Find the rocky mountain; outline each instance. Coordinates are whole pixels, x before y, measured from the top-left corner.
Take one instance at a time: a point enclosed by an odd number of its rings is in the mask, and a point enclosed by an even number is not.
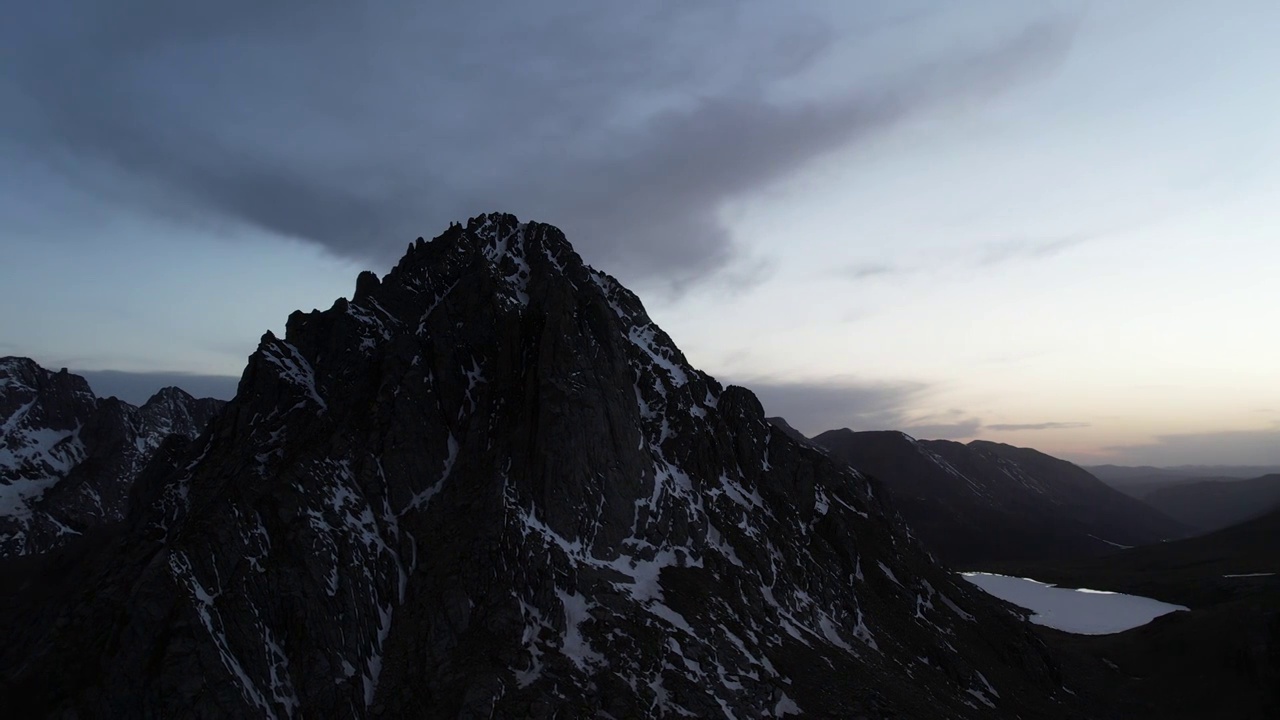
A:
[[[1201,531],[1206,532],[1228,527],[1261,515],[1280,506],[1280,473],[1245,480],[1229,479],[1205,479],[1171,485],[1152,490],[1145,495],[1143,501],[1167,515]]]
[[[751,391],[721,384],[693,368],[630,291],[584,264],[557,228],[494,213],[414,244],[387,277],[361,273],[352,300],[289,318],[285,338],[266,334],[243,374],[237,396],[194,444],[167,443],[139,479],[128,521],[42,558],[0,564],[0,704],[25,717],[561,717],[1105,717],[1070,689],[1044,645],[1016,613],[942,568],[890,518],[869,479],[770,426]]]
[[[83,378],[65,371],[50,372],[28,358],[0,357],[0,557],[45,552],[94,526],[124,519],[131,483],[164,439],[172,434],[196,437],[224,403],[213,399],[196,399],[175,386],[162,389],[139,408],[112,397],[99,400]]]
[[[829,431],[813,439],[836,457],[882,480],[899,511],[928,548],[948,563],[969,569],[1000,561],[1052,559],[1091,555],[1187,535],[1190,529],[1108,486],[1079,467],[1037,451],[989,442],[918,441],[898,431],[854,432],[846,429]]]

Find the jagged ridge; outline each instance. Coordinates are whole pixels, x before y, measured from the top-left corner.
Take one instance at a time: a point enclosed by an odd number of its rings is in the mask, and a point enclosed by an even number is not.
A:
[[[163,440],[171,434],[195,437],[224,403],[213,399],[198,400],[176,387],[163,388],[139,408],[114,398],[97,399],[84,378],[64,371],[53,373],[27,358],[0,357],[0,557],[44,553],[90,528],[124,519],[130,485]]]
[[[417,241],[385,279],[362,273],[353,296],[326,311],[291,315],[284,339],[266,334],[246,369],[236,398],[191,452],[147,479],[140,496],[158,499],[138,513],[135,529],[100,562],[119,569],[105,595],[138,599],[127,613],[103,602],[62,612],[64,626],[19,674],[34,705],[94,715],[417,717],[765,717],[791,714],[980,716],[988,711],[1067,716],[1077,711],[1041,646],[1017,618],[943,570],[886,518],[870,480],[771,428],[750,391],[722,385],[691,367],[630,291],[581,262],[558,229],[494,213],[453,227],[432,242]],[[112,648],[112,665],[80,664],[72,690],[41,681],[40,669],[63,661],[72,636],[91,655]]]

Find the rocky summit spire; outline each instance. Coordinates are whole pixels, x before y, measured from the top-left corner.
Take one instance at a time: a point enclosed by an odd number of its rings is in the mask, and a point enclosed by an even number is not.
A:
[[[46,605],[6,652],[23,658],[10,700],[46,714],[73,710],[81,717],[778,717],[795,714],[840,717],[1068,717],[1080,712],[1042,648],[1016,616],[938,566],[889,516],[871,481],[769,425],[755,396],[693,369],[632,293],[582,262],[557,228],[492,213],[415,244],[385,278],[361,274],[352,300],[289,318],[285,338],[266,334],[245,370],[237,396],[189,453],[171,452],[140,477],[131,527],[76,562],[99,582],[96,592]]]

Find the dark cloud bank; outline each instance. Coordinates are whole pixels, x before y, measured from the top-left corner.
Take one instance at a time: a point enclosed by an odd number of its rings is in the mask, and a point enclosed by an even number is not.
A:
[[[835,19],[765,2],[599,4],[559,1],[503,4],[501,8],[409,2],[352,3],[329,0],[190,4],[145,0],[55,0],[14,6],[0,29],[6,59],[0,66],[0,145],[51,165],[69,184],[112,205],[239,235],[246,228],[317,244],[335,254],[387,267],[410,239],[495,208],[561,225],[587,259],[630,282],[678,288],[717,274],[727,283],[748,283],[768,270],[759,258],[745,258],[719,218],[725,201],[761,189],[823,154],[870,138],[900,122],[992,94],[1053,67],[1070,46],[1072,22],[1054,17],[1029,24],[985,45],[947,43],[841,73],[850,83],[807,102],[781,102],[775,90],[802,84],[804,75],[847,44],[910,19],[876,2],[842,4]],[[914,418],[906,410],[925,387],[908,383],[823,385],[754,382],[769,411],[801,420],[807,431],[853,425],[958,437],[977,430],[981,421],[961,416]],[[97,392],[139,402],[161,385],[176,384],[197,395],[231,396],[236,379],[164,373],[87,372]],[[893,267],[850,268],[856,278],[894,272]]]
[[[825,19],[765,3],[508,3],[499,9],[431,3],[259,2],[173,3],[156,0],[55,0],[15,6],[0,31],[7,58],[0,70],[1,132],[10,141],[58,165],[68,178],[110,201],[220,228],[248,227],[319,244],[337,254],[387,264],[409,239],[497,207],[560,224],[591,260],[630,280],[659,279],[672,288],[726,268],[741,257],[717,215],[725,200],[766,185],[819,155],[938,107],[1000,90],[1059,59],[1070,41],[1070,24],[1050,18],[985,47],[944,47],[881,73],[850,72],[856,85],[805,104],[780,104],[770,100],[769,89],[793,81],[836,46],[898,19],[871,2],[842,11],[867,16],[838,37]]]

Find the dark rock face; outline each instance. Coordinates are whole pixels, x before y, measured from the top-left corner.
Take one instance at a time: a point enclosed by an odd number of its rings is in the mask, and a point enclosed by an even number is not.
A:
[[[841,459],[883,481],[896,506],[927,547],[946,562],[963,567],[975,567],[994,562],[1052,560],[1093,555],[1188,535],[1190,529],[1112,488],[1075,465],[1030,449],[983,441],[964,444],[948,441],[918,441],[898,431],[860,432],[833,430],[814,437],[814,442],[826,448],[833,458]]]
[[[691,367],[633,294],[584,263],[552,226],[491,214],[416,244],[385,278],[361,274],[354,297],[326,311],[291,315],[284,339],[267,334],[246,368],[236,398],[188,450],[168,445],[138,481],[128,526],[91,548],[69,547],[53,557],[59,572],[35,565],[9,569],[0,618],[32,617],[2,642],[0,703],[43,715],[89,717],[776,717],[792,714],[838,717],[1097,717],[1068,692],[1044,646],[1011,610],[940,568],[888,518],[873,487],[857,472],[771,427],[752,392],[722,385]]]
[[[40,553],[59,546],[93,526],[124,519],[130,485],[162,441],[171,434],[195,437],[225,403],[212,399],[197,400],[178,388],[164,388],[139,408],[113,398],[97,399],[83,378],[64,371],[52,373],[27,358],[0,358],[0,557]]]

